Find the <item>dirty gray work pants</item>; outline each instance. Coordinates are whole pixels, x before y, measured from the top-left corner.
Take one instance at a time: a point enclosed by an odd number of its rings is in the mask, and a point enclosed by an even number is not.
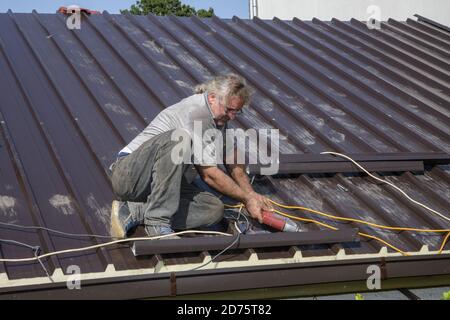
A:
[[[223,218],[224,206],[221,200],[210,192],[202,191],[194,185],[188,183],[184,175],[185,170],[190,166],[186,164],[175,164],[171,159],[171,150],[178,143],[171,140],[172,131],[168,131],[150,139],[129,155],[118,159],[112,167],[112,174],[111,179],[113,190],[119,200],[128,202],[130,210],[141,224],[150,225],[166,225],[178,230],[197,228],[203,226],[210,226],[218,222]]]

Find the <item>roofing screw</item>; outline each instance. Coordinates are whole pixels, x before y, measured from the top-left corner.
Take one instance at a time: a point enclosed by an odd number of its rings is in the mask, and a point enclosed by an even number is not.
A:
[[[346,192],[350,191],[349,190],[340,184],[338,184],[337,187],[342,190]]]

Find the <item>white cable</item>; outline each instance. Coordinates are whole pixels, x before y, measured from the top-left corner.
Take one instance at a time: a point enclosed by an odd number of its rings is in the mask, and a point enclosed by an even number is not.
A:
[[[385,180],[379,178],[373,175],[364,168],[354,160],[348,156],[339,153],[333,152],[321,152],[321,154],[330,154],[339,156],[344,158],[350,161],[370,176],[376,180],[389,185],[397,190],[401,193],[408,199],[414,203],[428,210],[444,219],[450,222],[450,218],[415,200],[410,197],[402,190],[398,187],[391,183]]]
[[[0,259],[0,262],[29,262],[37,260],[42,264],[41,259],[49,257],[66,253],[85,251],[98,248],[126,242],[135,241],[140,241],[161,239],[172,236],[177,235],[188,234],[192,233],[207,234],[221,235],[228,236],[234,236],[231,234],[213,231],[187,230],[189,231],[183,231],[160,236],[150,237],[145,237],[127,238],[99,244],[91,246],[78,248],[70,249],[47,253],[39,256],[36,255],[32,258],[10,259]],[[218,256],[227,250],[235,244],[239,237],[229,246],[220,253],[218,255],[211,259],[210,263]],[[6,225],[17,227],[28,228],[42,228],[40,227],[27,227],[10,224],[1,224]],[[235,222],[234,224],[239,234],[242,233]],[[239,218],[243,206],[240,206],[238,218]],[[51,229],[46,229],[54,232],[63,233],[52,229]],[[254,175],[251,181],[251,185],[254,180]],[[79,236],[92,236],[90,235],[76,235]],[[97,237],[105,237],[103,236],[91,235]],[[248,219],[246,219],[248,224]]]
[[[242,232],[238,226],[236,221],[235,220],[234,225],[235,227],[238,232],[238,233],[242,234]]]
[[[234,225],[238,232],[238,233],[232,243],[213,257],[208,261],[202,264],[191,269],[185,270],[186,272],[195,271],[204,267],[210,264],[211,263],[218,257],[224,253],[236,244],[239,240],[242,233],[235,222]]]
[[[229,236],[234,236],[231,234],[213,231],[188,230],[189,231],[183,231],[160,236],[150,237],[143,237],[129,238],[121,239],[109,242],[86,247],[77,248],[47,253],[42,255],[31,258],[13,259],[0,259],[0,262],[28,262],[37,260],[56,255],[67,253],[77,252],[89,250],[120,243],[128,242],[133,241],[138,241],[153,240],[160,239],[176,235],[189,234],[193,233],[206,234],[211,234]]]

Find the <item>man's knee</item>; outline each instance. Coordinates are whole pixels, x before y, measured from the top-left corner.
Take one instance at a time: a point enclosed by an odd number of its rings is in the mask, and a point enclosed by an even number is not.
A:
[[[210,200],[208,218],[208,220],[206,224],[208,226],[213,225],[221,221],[223,217],[224,213],[224,205],[222,201],[217,197],[213,195],[211,195]]]

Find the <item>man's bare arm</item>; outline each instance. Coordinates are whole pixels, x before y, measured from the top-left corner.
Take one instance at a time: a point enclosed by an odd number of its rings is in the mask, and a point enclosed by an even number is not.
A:
[[[247,194],[245,191],[220,169],[214,166],[200,166],[196,168],[201,177],[208,185],[227,196],[231,197],[239,201],[243,202],[247,199]]]
[[[243,165],[226,165],[227,169],[233,179],[245,192],[250,193],[255,192],[252,187],[249,180],[248,176],[245,171],[245,166]]]
[[[241,202],[245,205],[247,210],[251,216],[257,219],[262,223],[261,203],[255,192],[249,192],[245,190],[239,185],[231,178],[218,168],[213,166],[196,166],[197,170],[204,181],[210,186],[225,195],[235,199]]]
[[[245,171],[245,165],[234,164],[232,165],[227,165],[227,170],[230,174],[233,179],[243,190],[249,194],[253,194],[253,198],[254,197],[258,198],[261,203],[263,210],[273,211],[273,207],[269,199],[262,195],[255,192],[250,182],[247,174]]]

